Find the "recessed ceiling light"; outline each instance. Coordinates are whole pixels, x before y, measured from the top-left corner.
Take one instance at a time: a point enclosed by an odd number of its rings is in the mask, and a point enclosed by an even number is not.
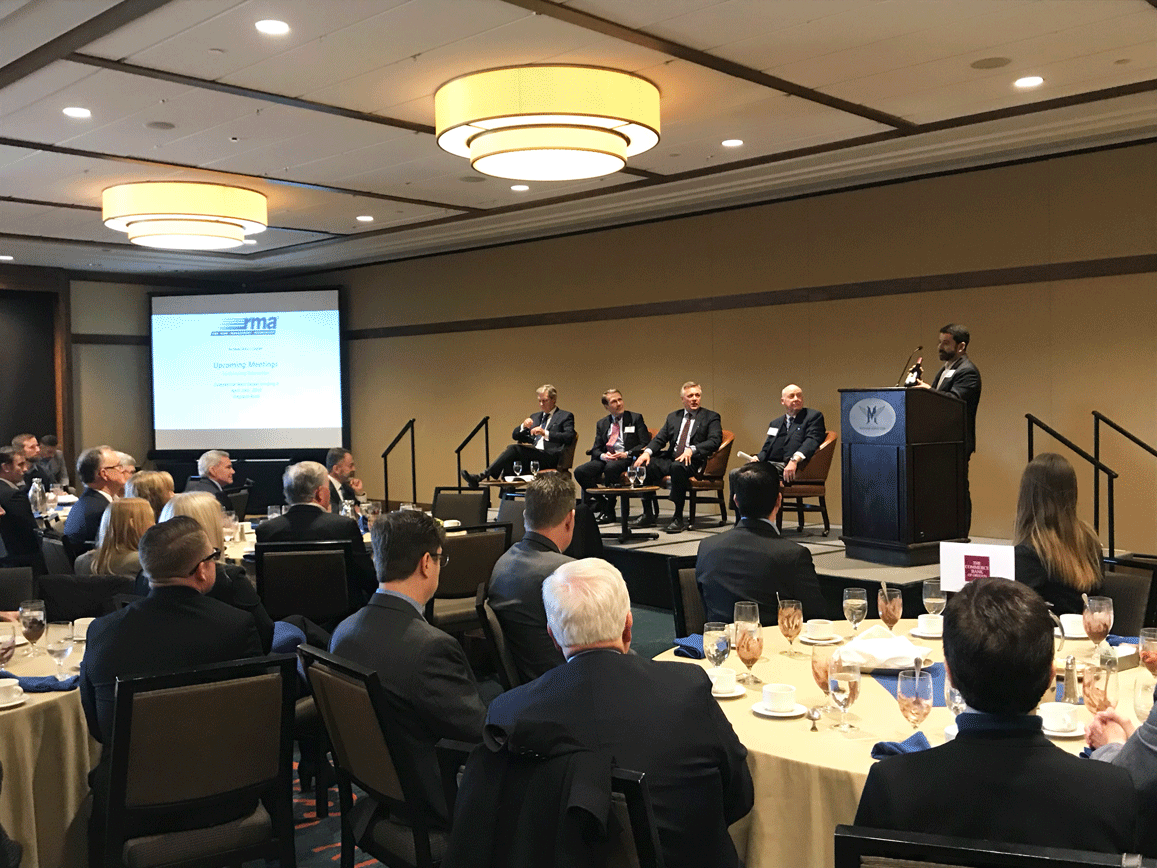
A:
[[[361,215],[356,217],[356,221],[366,223],[373,222],[374,218],[372,215]]]
[[[528,185],[522,184],[511,185],[511,190],[517,192],[524,192],[530,189]]]
[[[722,146],[730,148],[739,147],[744,144],[743,140],[737,139],[728,139],[721,142]]]
[[[1014,86],[1021,89],[1029,89],[1037,87],[1043,84],[1044,80],[1041,76],[1026,76],[1015,80]]]
[[[272,19],[265,19],[255,23],[256,29],[260,32],[267,35],[283,35],[289,32],[290,28],[286,22]]]
[[[15,258],[14,257],[10,255],[0,255],[0,261],[11,261]]]
[[[1011,63],[1011,58],[998,56],[977,59],[970,64],[971,68],[979,70],[1000,68]]]
[[[61,111],[68,117],[76,119],[87,119],[91,117],[91,112],[89,109],[81,107],[66,107]]]

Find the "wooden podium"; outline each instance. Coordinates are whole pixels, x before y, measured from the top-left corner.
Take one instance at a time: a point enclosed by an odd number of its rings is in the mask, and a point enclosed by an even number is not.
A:
[[[883,564],[909,566],[938,562],[940,541],[967,541],[964,523],[965,403],[950,393],[928,389],[895,387],[875,389],[841,389],[843,539],[848,557]]]

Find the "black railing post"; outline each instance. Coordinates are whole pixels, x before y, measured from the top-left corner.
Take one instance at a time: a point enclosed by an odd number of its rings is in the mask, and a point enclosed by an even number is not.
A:
[[[1031,462],[1034,457],[1033,417],[1026,413],[1027,425],[1027,443],[1028,461]]]
[[[1094,418],[1094,443],[1096,455],[1099,461],[1099,426],[1102,422],[1117,432],[1152,456],[1157,458],[1157,449],[1145,442],[1099,411],[1093,410],[1092,414]],[[1113,518],[1115,490],[1110,479],[1108,487],[1108,501],[1110,545],[1112,551],[1114,543],[1114,537]],[[1099,507],[1099,497],[1096,501]]]
[[[1099,486],[1100,472],[1094,467],[1093,471],[1094,491],[1094,507],[1093,526],[1095,531],[1099,534],[1100,501]],[[1100,461],[1100,420],[1096,411],[1093,411],[1094,421],[1094,458]]]
[[[406,433],[410,434],[411,458],[412,495],[412,502],[416,504],[416,456],[414,427],[416,419],[411,418],[402,428],[383,452],[381,456],[383,461],[383,480],[387,510],[390,496],[388,458],[392,451]]]
[[[1109,557],[1115,557],[1115,517],[1114,494],[1114,476],[1109,476],[1107,480],[1107,491],[1108,495],[1107,514],[1109,546]]]
[[[458,491],[462,491],[462,471],[461,452],[470,442],[480,430],[484,430],[484,435],[486,466],[489,467],[490,463],[489,438],[489,416],[484,416],[459,445],[455,450],[457,471],[456,482]]]

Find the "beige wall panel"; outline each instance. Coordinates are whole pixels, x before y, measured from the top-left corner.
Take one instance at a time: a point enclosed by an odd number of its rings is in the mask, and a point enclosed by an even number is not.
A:
[[[76,444],[69,444],[70,459],[85,448],[104,443],[131,454],[143,463],[151,442],[151,422],[148,348],[140,346],[78,345],[73,347],[73,361]]]
[[[72,333],[89,334],[147,335],[149,331],[148,293],[161,289],[137,284],[125,284],[82,281],[70,281],[71,301]]]

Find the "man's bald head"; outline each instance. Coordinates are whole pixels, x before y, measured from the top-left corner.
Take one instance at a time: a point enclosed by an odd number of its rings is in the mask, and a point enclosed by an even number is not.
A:
[[[785,386],[781,393],[781,403],[784,407],[788,415],[794,416],[803,406],[803,391],[798,385],[792,384]]]

